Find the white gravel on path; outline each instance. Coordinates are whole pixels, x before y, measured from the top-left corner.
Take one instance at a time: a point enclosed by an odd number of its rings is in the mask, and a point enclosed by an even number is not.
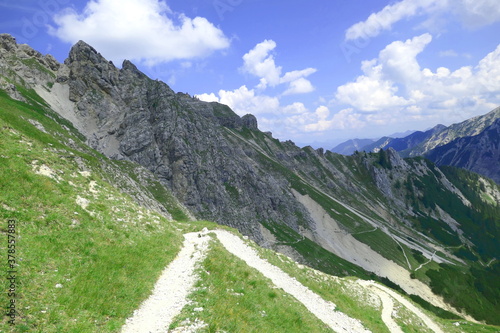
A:
[[[370,288],[379,295],[383,303],[384,309],[382,313],[382,318],[384,322],[389,328],[393,332],[401,332],[400,328],[397,326],[398,331],[392,329],[393,325],[397,325],[392,318],[392,299],[389,304],[386,298],[393,298],[404,306],[422,320],[427,327],[436,333],[443,333],[442,329],[433,321],[417,307],[410,302],[406,299],[392,290],[384,286],[377,284],[372,281],[358,280],[359,284],[366,288]],[[386,306],[391,308],[390,312],[386,310]]]
[[[199,233],[189,233],[184,235],[185,238],[182,249],[177,256],[166,268],[161,275],[155,286],[151,296],[145,301],[141,305],[134,313],[132,317],[128,319],[122,329],[121,333],[163,333],[168,331],[168,328],[174,317],[178,315],[184,306],[188,304],[187,297],[191,291],[198,277],[194,273],[196,263],[202,260],[207,250],[210,237],[206,235],[199,237]]]
[[[312,313],[336,332],[370,332],[363,327],[360,321],[349,317],[345,314],[335,310],[335,304],[326,301],[296,280],[277,267],[260,258],[254,249],[245,244],[239,237],[229,232],[221,230],[214,231],[221,242],[228,251],[242,259],[251,267],[255,268],[274,283],[277,287],[281,288],[299,301]]]
[[[231,253],[243,260],[251,267],[256,269],[272,281],[275,285],[294,297],[300,302],[313,314],[336,332],[369,332],[359,320],[352,318],[341,312],[335,310],[335,304],[326,301],[279,268],[259,257],[256,251],[237,236],[227,231],[221,230],[210,231],[205,230],[200,233],[189,233],[184,235],[185,239],[183,247],[176,258],[165,269],[156,284],[151,296],[145,301],[140,306],[126,322],[122,329],[121,333],[166,333],[170,324],[188,302],[187,298],[192,290],[197,279],[195,272],[196,264],[204,258],[211,238],[208,234],[214,233],[225,248]],[[382,318],[391,333],[401,333],[401,329],[392,318],[393,304],[393,298],[399,302],[423,320],[426,325],[436,333],[442,333],[441,329],[417,307],[390,289],[370,281],[358,280],[360,285],[375,292],[381,299],[383,307]]]
[[[381,316],[384,323],[388,328],[391,333],[403,333],[403,332],[396,322],[393,320],[392,315],[394,308],[394,303],[392,298],[387,294],[370,283],[364,283],[369,281],[358,280],[358,283],[363,286],[363,287],[372,291],[379,296],[382,303],[382,312]]]

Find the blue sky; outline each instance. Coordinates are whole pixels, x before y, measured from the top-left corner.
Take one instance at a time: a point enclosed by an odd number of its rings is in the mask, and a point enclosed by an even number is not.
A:
[[[50,53],[62,62],[75,42],[83,39],[120,67],[123,59],[129,59],[148,75],[166,82],[176,91],[186,92],[205,100],[228,104],[240,115],[251,113],[257,116],[261,130],[270,131],[279,139],[328,148],[349,138],[373,138],[408,130],[423,130],[440,123],[447,125],[488,112],[500,104],[500,3],[496,0],[400,0],[392,1],[330,0],[299,0],[279,1],[257,0],[33,0],[0,0],[0,33],[11,33],[21,43],[26,43],[43,53]]]

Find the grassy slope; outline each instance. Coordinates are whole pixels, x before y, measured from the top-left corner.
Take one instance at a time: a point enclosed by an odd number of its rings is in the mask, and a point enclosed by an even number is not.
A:
[[[484,320],[498,325],[499,311],[500,287],[496,278],[500,265],[496,260],[488,269],[475,262],[478,258],[483,257],[483,262],[489,262],[498,252],[498,237],[500,208],[475,197],[479,191],[469,189],[477,187],[478,180],[461,182],[475,176],[470,173],[452,168],[444,170],[446,175],[473,203],[473,209],[464,206],[457,196],[444,189],[439,181],[440,174],[435,169],[434,165],[418,157],[406,161],[418,168],[424,162],[433,173],[423,176],[412,175],[405,181],[396,186],[395,193],[399,193],[420,214],[415,218],[409,218],[413,224],[413,228],[449,246],[458,247],[454,254],[468,260],[468,264],[459,266],[428,264],[413,275],[431,286],[436,293],[441,295],[454,306],[467,312],[479,320]],[[397,243],[380,230],[368,232],[374,228],[325,194],[336,193],[336,197],[348,202],[374,220],[385,220],[369,209],[362,209],[367,204],[358,200],[354,195],[338,189],[329,189],[321,185],[335,179],[328,170],[308,148],[303,149],[307,156],[297,157],[309,165],[314,163],[316,171],[301,178],[271,157],[284,148],[260,132],[245,129],[240,133],[245,139],[258,144],[269,155],[260,154],[260,161],[269,171],[283,175],[290,181],[292,188],[304,195],[308,195],[318,203],[336,220],[359,240],[367,244],[377,252],[407,268],[406,256],[413,270],[420,265],[418,254],[410,250],[407,246]],[[393,168],[384,152],[376,154],[358,154],[351,156],[326,155],[326,160],[339,170],[350,170],[352,175],[351,181],[361,192],[367,202],[380,202],[390,208],[392,203],[384,201],[383,196],[376,196],[379,192],[366,165],[371,163],[375,167],[389,169]],[[289,244],[302,255],[308,264],[325,272],[338,275],[347,273],[362,276],[367,273],[355,272],[352,267],[343,268],[336,257],[314,244],[310,244],[294,231],[271,221],[262,221],[283,244]],[[434,209],[438,205],[460,222],[462,228],[478,246],[473,249],[457,246],[462,244],[458,236],[443,222],[428,216],[427,209]],[[448,318],[448,314],[435,308],[436,312]],[[453,276],[453,279],[442,279],[441,276]]]
[[[125,320],[149,293],[161,271],[177,252],[182,242],[182,227],[153,212],[138,206],[131,198],[107,182],[109,175],[104,173],[101,163],[105,163],[117,173],[124,172],[106,158],[80,144],[77,136],[63,129],[60,123],[46,117],[47,110],[39,105],[29,105],[12,100],[0,91],[0,211],[1,251],[6,257],[7,223],[9,219],[16,219],[16,261],[18,274],[16,282],[16,326],[7,325],[7,316],[2,316],[0,331],[33,332],[74,332],[117,331]],[[82,149],[73,149],[61,143],[72,140]],[[6,292],[1,292],[0,301],[3,305],[10,301]],[[42,131],[28,122],[35,119]],[[47,175],[36,174],[41,169],[49,170]],[[3,273],[9,268],[5,262],[2,266]],[[85,208],[81,205],[86,199],[89,205]]]

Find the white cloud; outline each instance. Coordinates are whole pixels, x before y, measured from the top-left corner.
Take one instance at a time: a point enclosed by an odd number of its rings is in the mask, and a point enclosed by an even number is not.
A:
[[[335,114],[329,120],[330,110],[325,106],[321,106],[316,109],[314,115],[317,121],[304,126],[304,130],[307,132],[323,132],[335,129],[339,130],[354,129],[358,129],[362,128],[366,126],[366,122],[361,119],[363,116],[355,112],[352,108],[344,109],[340,111]]]
[[[296,102],[294,103],[281,108],[281,113],[285,114],[286,115],[303,114],[307,112],[309,112],[308,111],[304,104],[299,102]]]
[[[476,28],[494,23],[500,21],[500,5],[498,0],[459,0],[454,4],[455,8],[454,9],[458,14],[461,18],[465,25],[472,28]]]
[[[308,68],[306,69],[287,72],[280,80],[281,83],[285,83],[294,81],[301,78],[307,77],[312,74],[316,73],[318,71],[314,68]]]
[[[305,131],[308,132],[319,132],[327,130],[331,128],[333,124],[333,120],[327,120],[328,117],[330,113],[329,109],[325,106],[321,106],[316,109],[316,110],[314,114],[317,118],[317,122],[315,123],[307,124],[305,127]]]
[[[291,82],[290,81],[289,88],[282,94],[284,95],[299,94],[309,93],[313,91],[314,91],[314,87],[310,81],[304,78],[300,78]]]
[[[399,90],[398,85],[403,86],[405,90],[412,91],[417,90],[421,96],[423,92],[413,87],[414,84],[418,85],[422,76],[427,72],[422,73],[419,63],[417,61],[416,56],[423,51],[426,45],[431,42],[432,36],[428,34],[424,34],[405,41],[396,41],[388,45],[379,53],[379,57],[370,61],[364,61],[361,68],[364,74],[360,76],[353,82],[348,83],[338,87],[336,93],[336,98],[339,103],[350,105],[363,112],[371,112],[398,107],[402,107],[412,103],[410,100],[398,94]]]
[[[379,111],[386,108],[407,105],[409,102],[402,97],[396,95],[398,89],[392,82],[385,80],[381,80],[375,77],[369,77],[364,75],[357,78],[355,82],[351,82],[337,88],[336,97],[337,101],[341,103],[353,106],[360,111],[367,112]]]
[[[379,53],[379,61],[383,68],[384,74],[386,78],[399,83],[405,83],[418,80],[421,74],[419,63],[417,61],[416,56],[423,51],[426,46],[432,41],[432,36],[426,32],[425,34],[409,39],[404,42],[396,41],[390,44]]]
[[[243,56],[244,63],[243,68],[244,71],[261,78],[261,82],[264,89],[268,84],[274,87],[280,83],[280,79],[282,68],[276,65],[273,56],[268,54],[276,48],[276,43],[272,40],[266,40],[258,44],[251,50]]]
[[[490,93],[494,93],[498,94],[500,90],[500,43],[495,50],[482,59],[479,63],[477,67],[477,86],[478,92],[484,91]]]
[[[68,9],[56,15],[53,19],[58,26],[49,28],[49,32],[63,41],[71,43],[83,40],[96,48],[107,58],[119,63],[125,59],[140,61],[148,65],[152,65],[173,60],[204,57],[217,50],[221,50],[229,47],[230,43],[224,33],[205,18],[201,17],[190,18],[182,14],[173,13],[163,0],[91,0],[86,6],[82,13],[77,13],[72,9]]]
[[[213,93],[208,94],[204,93],[203,94],[197,95],[194,96],[200,100],[207,102],[218,102],[220,101],[218,97]]]
[[[196,97],[203,101],[212,102],[219,102],[228,106],[236,113],[241,116],[250,113],[254,115],[269,114],[276,114],[280,112],[280,104],[278,98],[269,96],[256,94],[255,89],[248,89],[245,85],[232,91],[220,90],[217,97],[214,93],[196,95]]]
[[[425,16],[426,21],[419,25],[429,28],[434,25],[440,25],[443,20],[447,20],[451,17],[455,17],[464,25],[471,28],[475,28],[491,24],[500,21],[500,7],[497,0],[403,0],[392,4],[388,5],[378,12],[372,14],[364,21],[358,22],[347,29],[345,35],[346,40],[368,39],[377,36],[382,32],[391,29],[393,25],[402,20],[418,16]]]
[[[440,51],[439,54],[440,57],[457,57],[459,56],[457,52],[453,50],[443,50],[445,51]]]
[[[309,68],[302,70],[296,70],[285,73],[282,77],[282,67],[276,65],[274,57],[271,53],[277,46],[273,40],[265,40],[257,45],[251,50],[243,56],[244,63],[242,68],[243,72],[248,73],[260,78],[260,82],[256,88],[260,90],[265,90],[268,86],[273,87],[283,84],[288,84],[288,89],[282,94],[287,95],[308,93],[315,90],[311,82],[305,78],[317,71],[315,68]]]
[[[380,52],[378,58],[362,62],[361,68],[364,73],[353,81],[337,87],[335,104],[346,105],[353,109],[350,115],[357,114],[361,116],[358,120],[384,125],[402,121],[431,119],[441,122],[447,122],[454,117],[461,120],[466,117],[491,110],[500,103],[500,45],[492,52],[487,55],[475,66],[465,66],[453,71],[445,67],[439,67],[434,71],[428,68],[422,69],[416,58],[431,41],[432,37],[427,33],[404,42],[397,41],[390,44]]]

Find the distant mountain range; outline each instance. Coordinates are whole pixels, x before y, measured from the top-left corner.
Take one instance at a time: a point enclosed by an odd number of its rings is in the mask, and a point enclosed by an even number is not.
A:
[[[403,138],[411,135],[417,131],[410,130],[400,133],[395,133],[388,136],[385,136],[379,139],[351,139],[339,144],[330,150],[333,152],[344,155],[350,155],[357,151],[370,151],[378,147],[382,147],[388,144],[393,140],[397,140],[399,138]]]
[[[350,155],[352,154],[356,151],[360,151],[365,150],[364,148],[370,145],[375,143],[375,139],[352,139],[342,143],[331,149],[332,152],[344,155]]]
[[[349,155],[356,151],[377,152],[381,149],[387,150],[391,148],[399,152],[402,157],[424,156],[440,165],[448,165],[460,167],[490,177],[498,183],[500,182],[500,167],[498,139],[498,121],[500,117],[500,107],[484,115],[475,117],[462,122],[448,126],[438,125],[426,131],[417,131],[403,138],[383,137],[377,140],[367,139],[357,139],[347,141],[333,148],[332,152]]]

